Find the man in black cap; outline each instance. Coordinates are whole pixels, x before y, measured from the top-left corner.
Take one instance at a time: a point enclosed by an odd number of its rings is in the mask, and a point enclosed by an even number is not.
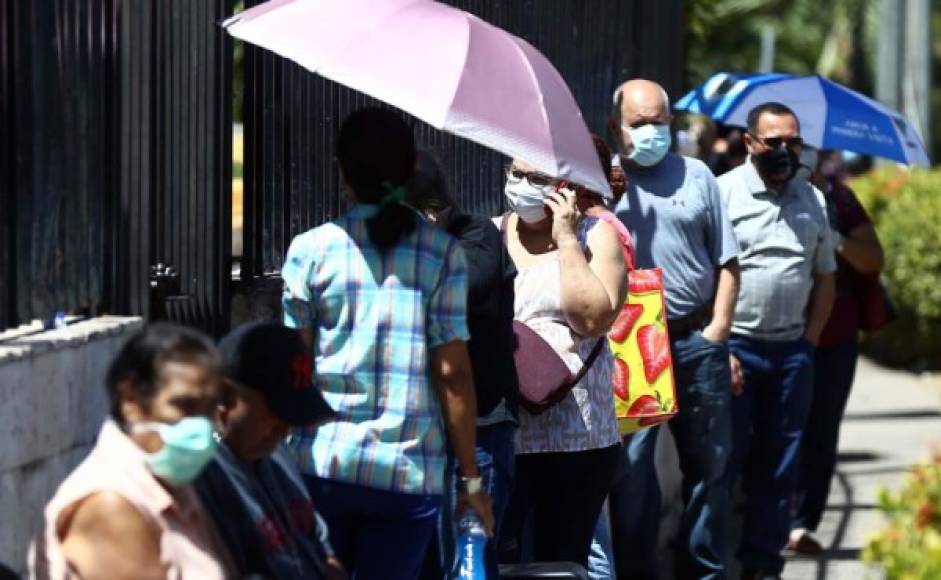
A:
[[[312,382],[312,360],[298,333],[279,324],[263,322],[243,325],[225,337],[220,344],[224,359],[224,397],[218,408],[217,420],[221,440],[215,457],[195,483],[196,489],[235,561],[241,577],[283,578],[289,579],[346,578],[345,574],[329,543],[326,525],[316,513],[312,501],[292,460],[280,445],[292,427],[313,428],[334,416],[333,412]]]

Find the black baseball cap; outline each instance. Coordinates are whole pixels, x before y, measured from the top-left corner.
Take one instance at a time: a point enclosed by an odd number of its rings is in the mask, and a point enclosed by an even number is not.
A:
[[[313,382],[314,365],[311,354],[297,331],[275,322],[255,322],[241,325],[224,337],[218,344],[223,356],[223,375],[227,378],[263,394],[273,414],[293,426],[311,426],[331,419],[336,415]]]

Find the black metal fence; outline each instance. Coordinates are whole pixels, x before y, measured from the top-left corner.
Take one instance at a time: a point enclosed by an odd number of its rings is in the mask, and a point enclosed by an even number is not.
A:
[[[247,47],[245,65],[245,101],[244,246],[241,264],[242,278],[248,280],[276,276],[292,236],[337,215],[342,210],[338,171],[333,156],[335,135],[345,114],[372,101],[362,95],[316,76],[298,66],[267,51]],[[680,90],[682,79],[682,0],[634,1],[615,0],[454,0],[450,2],[530,41],[554,63],[570,85],[591,128],[602,135],[613,91],[619,81],[635,76],[659,80],[673,96]],[[452,180],[451,185],[466,209],[493,214],[502,204],[502,157],[498,154],[416,122],[419,141],[436,152]]]
[[[34,319],[49,319],[54,312],[87,313],[109,312],[171,318],[218,332],[227,327],[231,224],[231,43],[217,23],[228,14],[229,0],[3,0],[0,4],[0,298],[0,329]]]
[[[221,333],[228,327],[231,307],[231,118],[232,44],[218,23],[231,11],[231,0],[0,0],[0,329],[37,318],[48,319],[54,312],[139,314],[149,318],[169,318]],[[333,141],[343,116],[370,101],[365,96],[321,79],[265,51],[248,48],[245,65],[245,184],[243,277],[257,287],[258,280],[275,279],[292,235],[333,217],[342,210]],[[678,91],[681,75],[682,0],[454,0],[455,4],[529,40],[553,61],[570,84],[592,129],[602,132],[613,88],[622,79],[635,75],[659,80],[671,91]],[[502,156],[417,123],[418,139],[438,153],[464,206],[477,212],[495,212],[502,203]]]
[[[15,203],[15,133],[11,130],[15,122],[14,102],[15,98],[15,84],[14,67],[16,44],[14,33],[17,21],[14,2],[1,2],[0,7],[0,127],[5,128],[0,133],[0,330],[11,321],[17,318],[15,295],[15,239],[13,225],[16,210]]]
[[[164,318],[199,326],[217,335],[228,328],[231,239],[231,41],[218,24],[229,12],[230,0],[124,0],[121,13],[120,82],[119,216],[114,220],[122,243],[116,249],[115,299],[111,305],[115,311],[140,314],[150,318]]]
[[[57,310],[74,311],[97,308],[107,299],[103,266],[108,235],[104,227],[111,192],[109,179],[111,156],[115,150],[114,123],[109,112],[114,105],[113,74],[115,39],[109,32],[114,21],[114,3],[108,1],[62,0],[55,2],[3,2],[0,15],[0,48],[3,64],[0,76],[0,120],[0,218],[3,245],[0,255],[0,299],[4,302],[0,324],[49,317]]]

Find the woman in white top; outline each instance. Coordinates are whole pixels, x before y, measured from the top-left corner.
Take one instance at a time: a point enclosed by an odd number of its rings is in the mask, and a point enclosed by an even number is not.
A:
[[[504,231],[508,250],[519,272],[515,284],[515,319],[522,321],[548,342],[576,375],[599,339],[603,340],[626,298],[626,271],[619,240],[612,227],[596,218],[584,216],[577,210],[575,193],[522,161],[515,159],[507,174],[506,195],[512,212],[496,221]],[[611,384],[612,355],[604,339],[602,351],[583,378],[559,404],[536,416],[521,409],[516,445],[517,459],[515,505],[516,518],[533,516],[534,558],[539,561],[570,561],[585,565],[594,528],[618,461],[620,440],[615,416]]]

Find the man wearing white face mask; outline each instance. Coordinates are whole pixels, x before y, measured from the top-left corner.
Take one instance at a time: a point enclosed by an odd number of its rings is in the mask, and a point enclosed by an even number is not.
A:
[[[677,578],[724,578],[725,541],[729,516],[728,498],[721,481],[731,446],[731,402],[732,380],[727,343],[738,289],[737,243],[714,177],[703,162],[671,153],[669,98],[661,86],[646,80],[632,80],[617,88],[612,127],[619,154],[614,160],[624,169],[628,189],[614,210],[633,235],[637,268],[663,268],[669,334],[676,381],[679,415],[670,423],[683,473],[685,509],[677,542]],[[660,493],[654,461],[657,428],[651,428],[626,438],[626,461],[622,461],[610,500],[617,578],[657,578],[656,548],[660,516]]]
[[[111,401],[111,414],[102,427],[94,450],[65,480],[45,509],[45,526],[30,549],[30,578],[62,580],[80,578],[87,580],[119,578],[204,578],[208,580],[231,577],[231,561],[191,485],[214,455],[217,446],[211,419],[219,399],[219,354],[209,339],[195,330],[168,324],[153,324],[130,339],[117,356],[107,374],[107,386]]]

